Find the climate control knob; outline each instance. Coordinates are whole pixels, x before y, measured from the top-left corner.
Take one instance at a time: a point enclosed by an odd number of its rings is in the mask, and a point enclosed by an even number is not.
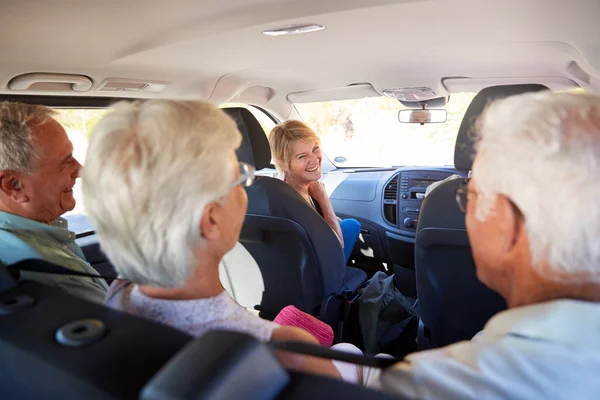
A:
[[[401,196],[402,199],[407,199],[408,197],[407,193],[402,193]]]
[[[409,228],[414,228],[415,226],[415,220],[411,218],[405,218],[403,222],[404,227]]]

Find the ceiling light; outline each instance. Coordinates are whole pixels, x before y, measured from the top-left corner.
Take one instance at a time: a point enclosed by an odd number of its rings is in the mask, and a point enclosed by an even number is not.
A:
[[[297,25],[289,27],[271,30],[266,30],[261,33],[270,36],[275,36],[292,35],[308,33],[323,30],[324,26],[316,24],[309,24],[305,25]]]

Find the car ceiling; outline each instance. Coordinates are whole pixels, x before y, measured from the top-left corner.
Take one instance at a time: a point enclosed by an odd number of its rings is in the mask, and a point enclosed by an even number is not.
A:
[[[57,95],[203,98],[218,102],[238,101],[258,104],[274,110],[282,117],[288,114],[290,104],[287,99],[289,94],[335,88],[367,82],[378,92],[388,87],[427,86],[444,95],[449,90],[442,81],[449,77],[486,78],[522,78],[557,77],[591,89],[600,89],[600,22],[600,3],[596,0],[511,0],[497,1],[465,0],[244,0],[198,1],[187,0],[149,1],[80,0],[76,1],[30,0],[26,1],[1,1],[0,10],[1,94],[16,94],[6,86],[17,75],[34,72],[81,74],[93,79],[92,90],[82,93],[69,92],[51,93]],[[171,84],[162,94],[99,92],[94,89],[108,77],[166,81]],[[303,35],[274,37],[262,35],[261,31],[302,23],[323,24],[326,30]],[[27,94],[49,94],[35,90]]]

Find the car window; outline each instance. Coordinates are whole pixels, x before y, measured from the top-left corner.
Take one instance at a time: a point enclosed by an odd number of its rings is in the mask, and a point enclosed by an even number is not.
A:
[[[223,108],[235,108],[240,107],[249,110],[258,121],[264,131],[266,136],[268,136],[273,128],[277,123],[269,116],[265,112],[258,108],[253,106],[241,103],[227,103],[220,106]],[[257,175],[269,176],[274,177],[278,175],[274,168],[266,168],[256,172]],[[275,164],[273,158],[271,160],[271,164]]]
[[[475,93],[453,93],[445,107],[447,114],[447,121],[443,123],[418,124],[400,123],[398,119],[398,112],[405,107],[397,100],[382,96],[358,99],[295,104],[296,109],[306,123],[310,125],[321,138],[323,151],[337,167],[379,167],[402,166],[436,166],[453,165],[454,149],[457,133],[463,117]]]
[[[73,145],[73,156],[84,166],[90,135],[93,129],[102,116],[106,113],[106,109],[81,109],[54,109],[57,112],[56,119],[65,129]],[[67,212],[64,216],[69,222],[69,229],[77,234],[94,230],[93,226],[86,216],[85,210],[82,197],[81,184],[81,179],[78,179],[73,191],[76,202],[75,208],[71,211]]]
[[[250,111],[257,120],[265,132],[267,136],[276,124],[271,117],[264,112],[258,108],[253,106],[241,103],[227,103],[220,106],[223,108],[244,108]]]

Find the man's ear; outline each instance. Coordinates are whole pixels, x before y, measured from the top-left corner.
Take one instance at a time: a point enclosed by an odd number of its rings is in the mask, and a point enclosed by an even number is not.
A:
[[[17,173],[13,171],[0,171],[0,192],[5,196],[10,198],[14,201],[19,203],[23,203],[29,200],[23,188],[22,177]]]
[[[218,204],[211,202],[205,207],[200,224],[201,234],[202,237],[208,240],[218,240],[221,236],[220,223],[219,225],[220,217],[220,208]]]
[[[517,244],[525,227],[523,217],[518,208],[514,205],[512,201],[503,195],[499,195],[497,198],[496,207],[497,218],[499,227],[501,244],[505,252],[511,252]]]

